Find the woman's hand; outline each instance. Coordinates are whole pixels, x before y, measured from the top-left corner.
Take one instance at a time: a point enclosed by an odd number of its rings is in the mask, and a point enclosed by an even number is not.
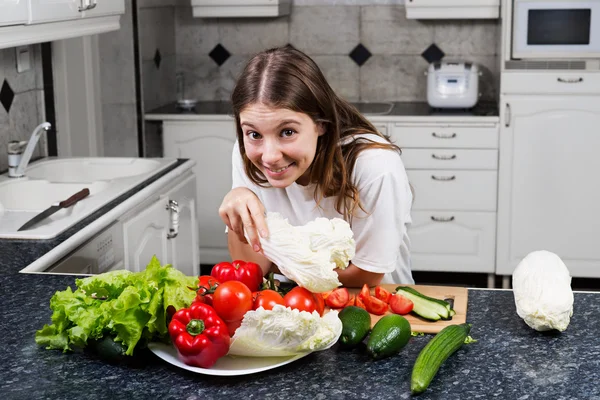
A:
[[[268,237],[268,230],[265,218],[265,207],[253,191],[244,187],[239,187],[231,190],[224,198],[219,210],[219,215],[231,231],[235,232],[241,242],[250,244],[253,250],[257,253],[261,251],[259,236],[264,238]],[[248,242],[246,239],[245,234],[248,236]]]

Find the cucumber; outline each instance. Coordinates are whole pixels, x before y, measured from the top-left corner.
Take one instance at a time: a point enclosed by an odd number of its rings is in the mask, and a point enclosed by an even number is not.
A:
[[[412,311],[423,318],[436,321],[442,319],[450,319],[455,313],[448,302],[430,297],[423,294],[410,287],[402,286],[396,287],[396,293],[397,293],[409,299],[413,302],[414,306]]]
[[[411,394],[419,394],[425,391],[436,374],[438,370],[445,360],[462,346],[469,334],[471,328],[471,324],[464,323],[459,325],[450,325],[441,330],[437,335],[433,337],[421,351],[418,356],[413,367],[411,379]]]

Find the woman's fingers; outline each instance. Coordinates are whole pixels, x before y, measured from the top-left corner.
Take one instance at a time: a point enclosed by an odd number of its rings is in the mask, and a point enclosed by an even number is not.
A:
[[[234,231],[242,243],[249,243],[255,252],[260,252],[261,250],[258,228],[261,236],[266,237],[268,231],[264,215],[264,207],[260,201],[253,192],[246,188],[237,188],[226,194],[218,213],[230,230]]]
[[[265,216],[265,211],[264,207],[260,201],[252,202],[248,203],[248,208],[253,220],[254,220],[255,226],[261,238],[266,238],[269,236],[268,227],[266,223]]]

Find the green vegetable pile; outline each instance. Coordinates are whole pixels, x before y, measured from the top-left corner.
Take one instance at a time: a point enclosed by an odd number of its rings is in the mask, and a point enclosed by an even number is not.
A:
[[[113,271],[98,275],[76,280],[77,289],[73,292],[70,286],[64,291],[57,291],[50,300],[50,307],[53,311],[51,325],[46,325],[35,334],[36,343],[50,349],[60,349],[66,352],[76,347],[83,348],[90,342],[107,336],[122,344],[126,349],[125,355],[132,355],[139,341],[168,340],[167,310],[171,305],[175,310],[189,306],[196,296],[195,291],[189,289],[196,287],[197,277],[189,277],[168,265],[162,266],[154,256],[144,271],[135,273],[124,270]]]

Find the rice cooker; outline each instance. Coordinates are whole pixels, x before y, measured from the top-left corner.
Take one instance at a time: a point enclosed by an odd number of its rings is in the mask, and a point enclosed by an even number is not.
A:
[[[430,64],[427,71],[427,100],[430,106],[436,108],[472,108],[477,104],[479,97],[479,78],[481,74],[479,67],[475,64],[470,62],[461,62],[439,61]]]

